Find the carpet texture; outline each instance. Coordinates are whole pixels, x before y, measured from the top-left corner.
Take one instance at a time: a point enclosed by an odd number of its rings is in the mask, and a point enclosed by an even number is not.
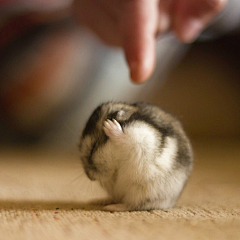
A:
[[[77,154],[59,153],[37,150],[24,150],[2,149],[0,155],[0,239],[7,240],[52,239],[101,239],[185,239],[240,239],[240,141],[226,139],[220,141],[201,139],[193,142],[195,153],[195,167],[190,179],[175,208],[165,211],[158,210],[150,211],[114,213],[101,211],[99,207],[85,203],[92,199],[104,197],[105,193],[100,189],[98,185],[88,181],[80,167]]]

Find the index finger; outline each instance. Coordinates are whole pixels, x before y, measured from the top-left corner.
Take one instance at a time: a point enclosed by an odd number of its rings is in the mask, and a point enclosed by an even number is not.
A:
[[[155,37],[157,29],[158,4],[158,0],[127,0],[122,4],[124,4],[123,13],[121,17],[120,25],[120,29],[122,38],[122,45],[124,49],[127,61],[130,68],[131,78],[134,82],[139,83],[143,82],[149,78],[153,71],[155,64]]]

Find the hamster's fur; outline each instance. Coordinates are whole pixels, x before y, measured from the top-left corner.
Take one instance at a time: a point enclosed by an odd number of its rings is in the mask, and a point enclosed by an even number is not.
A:
[[[171,115],[165,112],[158,107],[143,102],[132,104],[108,102],[97,107],[90,117],[82,134],[80,142],[80,157],[85,171],[89,179],[99,181],[102,187],[108,192],[114,203],[110,205],[105,206],[104,210],[115,211],[129,211],[138,210],[167,209],[173,207],[183,189],[192,169],[193,161],[192,149],[189,141],[184,132],[180,123]]]

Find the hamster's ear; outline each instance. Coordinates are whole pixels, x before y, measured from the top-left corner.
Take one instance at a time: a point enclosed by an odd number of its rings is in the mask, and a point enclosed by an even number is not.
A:
[[[123,109],[125,110],[121,109],[123,110],[118,111],[116,118],[118,121],[124,121],[129,119],[134,112],[132,110],[128,109]]]
[[[122,109],[117,111],[116,111],[112,113],[108,116],[108,119],[112,119],[110,120],[114,119],[121,122],[121,121],[125,121],[129,119],[134,112],[132,110],[128,109]]]

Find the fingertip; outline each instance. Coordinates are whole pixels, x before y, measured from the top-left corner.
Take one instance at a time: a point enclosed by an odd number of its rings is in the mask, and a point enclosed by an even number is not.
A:
[[[141,61],[133,61],[128,63],[129,65],[130,71],[130,75],[131,79],[134,83],[139,84],[143,83],[149,79],[153,71],[154,67],[154,65],[153,60],[149,59],[150,58],[146,58]]]
[[[139,39],[135,39],[135,42],[130,40],[125,46],[125,52],[127,61],[129,68],[131,80],[135,83],[140,84],[148,80],[152,74],[155,67],[156,49],[156,42],[154,34],[149,35],[151,34],[143,36],[139,36]]]
[[[175,33],[178,39],[184,43],[188,44],[194,42],[198,36],[204,28],[204,24],[200,21],[197,19],[190,19],[185,22],[180,30],[176,30]]]

